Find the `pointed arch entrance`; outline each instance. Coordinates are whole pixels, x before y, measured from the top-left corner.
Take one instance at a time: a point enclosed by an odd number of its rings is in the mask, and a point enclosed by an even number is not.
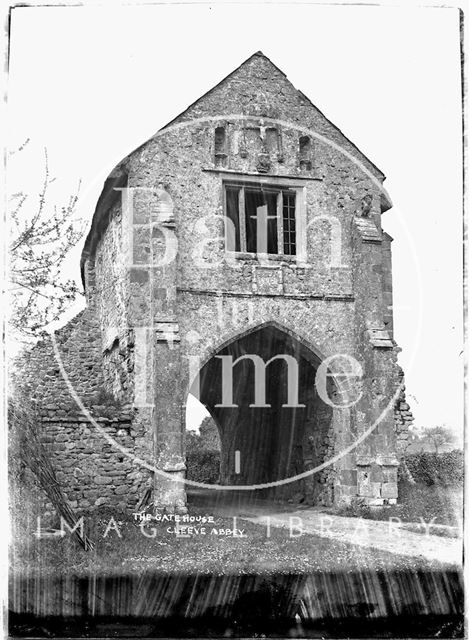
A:
[[[287,328],[273,322],[263,324],[242,333],[219,347],[204,364],[190,390],[208,410],[218,428],[221,445],[220,468],[220,485],[255,485],[270,484],[295,476],[319,465],[330,455],[333,444],[333,409],[319,397],[315,385],[316,370],[323,359],[317,350]],[[305,479],[260,490],[259,495],[270,498],[328,504],[332,502],[333,492],[330,469],[326,469]]]

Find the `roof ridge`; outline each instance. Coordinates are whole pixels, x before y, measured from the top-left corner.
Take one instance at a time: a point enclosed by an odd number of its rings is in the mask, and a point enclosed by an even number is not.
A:
[[[167,128],[188,111],[201,100],[211,93],[232,76],[252,59],[257,56],[265,59],[286,78],[288,79],[286,74],[261,51],[260,50],[252,54],[233,70],[195,100],[169,122],[159,129],[160,132]]]
[[[351,139],[346,136],[340,128],[335,124],[313,103],[311,99],[307,96],[291,82],[286,74],[267,56],[260,50],[252,54],[232,71],[194,101],[170,121],[158,130],[158,132],[165,130],[169,127],[185,114],[194,106],[215,90],[251,60],[255,57],[261,57],[268,61],[276,70],[282,74],[301,98],[305,100],[344,138],[380,175],[384,182],[385,175]]]

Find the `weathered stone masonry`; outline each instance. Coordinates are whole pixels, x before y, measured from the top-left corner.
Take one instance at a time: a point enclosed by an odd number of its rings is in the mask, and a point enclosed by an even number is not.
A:
[[[102,431],[98,431],[88,420],[73,398],[62,375],[49,338],[42,339],[28,355],[28,361],[22,365],[22,374],[16,384],[23,389],[24,396],[32,400],[39,410],[42,421],[40,428],[41,441],[50,453],[57,478],[71,506],[83,510],[104,505],[123,510],[134,508],[149,485],[150,473],[135,464],[105,439],[104,432],[132,454],[147,448],[147,437],[134,419],[132,405],[113,401],[112,395],[105,392],[104,381],[101,362],[102,348],[97,316],[90,306],[55,334],[57,344],[66,375],[86,409],[93,415]]]
[[[384,176],[262,53],[257,53],[117,166],[105,184],[83,252],[82,268],[88,308],[58,335],[63,361],[83,402],[124,449],[167,473],[165,478],[151,472],[118,449],[84,419],[60,378],[50,345],[45,342],[34,348],[30,363],[44,415],[43,432],[68,498],[81,509],[108,504],[133,509],[152,482],[156,507],[185,510],[186,497],[182,480],[185,472],[184,438],[186,398],[195,388],[219,427],[222,446],[222,481],[231,484],[269,484],[305,472],[350,447],[375,421],[379,423],[367,438],[332,465],[302,480],[267,489],[274,496],[301,498],[312,504],[342,503],[359,497],[376,506],[397,500],[397,428],[401,442],[405,437],[405,397],[396,406],[392,398],[401,380],[392,320],[391,238],[381,230],[381,214],[392,206],[382,186]],[[294,354],[300,369],[299,401],[303,408],[285,408],[285,367],[277,361],[266,372],[268,404],[264,409],[252,408],[253,363],[241,362],[233,369],[235,407],[219,409],[221,356],[239,357],[242,353],[254,353],[266,361],[278,354]],[[338,353],[354,357],[362,366],[361,399],[348,409],[330,408],[316,393],[313,380],[322,362]],[[268,261],[259,256],[248,212],[252,200],[269,212]],[[243,462],[240,474],[234,470],[234,451],[239,451]],[[224,214],[233,220],[233,230],[223,221]],[[109,398],[119,406],[109,414]]]

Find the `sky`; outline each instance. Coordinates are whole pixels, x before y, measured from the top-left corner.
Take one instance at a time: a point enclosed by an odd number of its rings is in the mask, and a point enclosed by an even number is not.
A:
[[[11,192],[21,190],[36,198],[43,180],[45,147],[54,181],[50,194],[51,201],[64,204],[80,183],[78,216],[90,222],[102,185],[111,168],[256,51],[262,50],[313,103],[383,171],[394,207],[383,215],[383,228],[392,235],[395,337],[402,350],[399,360],[406,373],[407,394],[418,428],[446,424],[460,436],[463,427],[462,184],[461,84],[459,40],[459,11],[455,8],[298,4],[171,4],[115,6],[22,7],[12,10],[7,104],[9,165],[7,182]],[[67,274],[78,279],[81,243],[71,254],[65,266]],[[190,411],[192,427],[202,415],[193,404]]]

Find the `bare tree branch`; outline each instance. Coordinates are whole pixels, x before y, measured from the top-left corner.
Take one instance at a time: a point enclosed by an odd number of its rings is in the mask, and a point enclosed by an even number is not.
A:
[[[68,253],[82,237],[85,229],[83,221],[74,219],[80,186],[79,182],[76,194],[71,195],[65,205],[52,204],[48,203],[50,186],[55,180],[50,174],[47,149],[44,153],[45,168],[42,187],[34,204],[32,214],[26,215],[26,208],[33,200],[28,194],[21,192],[13,194],[10,199],[10,218],[14,222],[10,230],[10,294],[11,304],[10,325],[17,333],[29,336],[35,336],[51,322],[58,319],[65,309],[82,293],[74,281],[62,277],[61,268]],[[27,146],[27,140],[17,151]]]

